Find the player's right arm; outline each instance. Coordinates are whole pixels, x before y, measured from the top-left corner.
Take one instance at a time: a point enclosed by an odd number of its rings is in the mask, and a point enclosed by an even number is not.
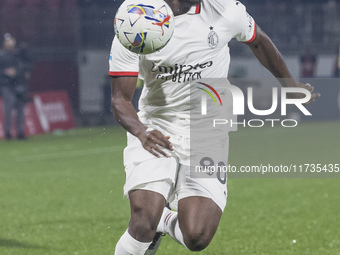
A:
[[[137,77],[125,77],[115,76],[112,77],[111,98],[111,102],[112,108],[114,112],[115,118],[127,131],[134,135],[138,137],[141,133],[145,132],[147,128],[144,124],[139,121],[138,116],[132,104],[132,99],[136,86],[137,81]]]
[[[139,60],[137,55],[125,49],[115,37],[113,43],[110,58],[110,71],[109,73],[112,78],[111,101],[112,106],[116,119],[124,129],[125,129],[140,140],[144,148],[152,154],[158,157],[161,155],[167,156],[162,147],[172,150],[172,146],[169,140],[169,137],[165,136],[157,130],[149,130],[139,119],[137,113],[132,104],[132,100],[136,87],[137,81]]]
[[[167,157],[168,155],[163,151],[161,147],[166,148],[172,150],[172,146],[169,140],[170,136],[165,136],[157,130],[148,130],[146,126],[139,120],[137,113],[134,108],[132,103],[132,99],[136,86],[137,81],[137,77],[112,77],[112,83],[111,102],[116,119],[120,124],[125,129],[140,140],[144,148],[152,154],[158,157],[162,155]]]

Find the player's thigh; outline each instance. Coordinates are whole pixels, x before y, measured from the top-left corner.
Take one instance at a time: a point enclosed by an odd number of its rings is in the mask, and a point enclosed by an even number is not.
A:
[[[178,217],[182,228],[183,226],[187,232],[194,232],[196,231],[201,232],[204,230],[214,233],[217,228],[222,214],[221,210],[217,204],[209,198],[203,197],[188,197],[180,200],[179,202]]]
[[[221,216],[226,204],[227,195],[226,178],[222,180],[218,176],[200,175],[193,175],[188,166],[181,165],[176,186],[176,195],[178,199],[178,216],[180,227],[183,233],[184,240],[188,248],[194,250],[200,250],[208,245],[216,232]]]
[[[131,216],[129,224],[129,231],[130,235],[138,240],[143,242],[147,242],[151,241],[156,231],[157,226],[159,222],[166,203],[166,201],[163,195],[153,191],[147,190],[133,190],[129,192]]]
[[[161,215],[166,204],[167,198],[171,190],[171,185],[165,180],[161,180],[159,181],[151,182],[139,185],[134,189],[129,192],[130,205],[132,218],[139,221],[143,218],[145,222],[151,223],[151,228],[156,229]]]
[[[167,200],[172,193],[179,165],[177,159],[173,157],[167,158],[163,157],[157,158],[144,149],[142,145],[138,139],[132,135],[128,135],[128,145],[124,151],[124,159],[126,178],[126,182],[124,186],[124,194],[130,199],[131,215],[129,226],[129,233],[135,238],[140,241],[145,242],[151,241],[155,233]]]
[[[153,221],[155,216],[162,213],[166,203],[164,196],[156,192],[148,190],[133,190],[129,192],[129,194],[131,211],[132,215],[141,215],[146,218],[149,220],[147,221]]]
[[[201,250],[208,246],[217,230],[220,220],[222,214],[222,210],[220,208],[212,199],[205,197],[192,196],[181,199],[178,203],[178,217],[180,228],[182,231],[185,243],[189,249],[194,250]]]

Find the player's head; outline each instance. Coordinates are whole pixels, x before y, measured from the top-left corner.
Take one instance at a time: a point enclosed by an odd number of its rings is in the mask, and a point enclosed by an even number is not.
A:
[[[3,48],[6,50],[14,50],[16,46],[16,40],[11,34],[7,33],[4,36]]]

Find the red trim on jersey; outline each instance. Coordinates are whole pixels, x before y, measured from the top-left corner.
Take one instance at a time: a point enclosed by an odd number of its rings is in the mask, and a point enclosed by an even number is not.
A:
[[[138,72],[114,72],[110,71],[109,74],[111,76],[132,76],[130,77],[138,76]]]
[[[196,5],[195,14],[199,14],[201,10],[201,4],[200,3]]]
[[[244,42],[242,43],[248,44],[252,43],[254,41],[256,37],[256,33],[257,29],[256,27],[257,27],[255,20],[254,22],[255,28],[254,29],[254,33],[252,37],[249,41]]]

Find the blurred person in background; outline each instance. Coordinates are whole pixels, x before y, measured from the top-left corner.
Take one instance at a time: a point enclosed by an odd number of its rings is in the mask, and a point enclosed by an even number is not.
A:
[[[11,131],[12,121],[11,114],[14,109],[17,111],[16,130],[17,138],[21,140],[26,139],[24,131],[25,130],[24,107],[28,100],[28,89],[27,82],[30,76],[30,64],[29,57],[27,53],[27,46],[21,49],[17,47],[16,39],[8,33],[4,35],[3,48],[0,52],[0,90],[3,102],[5,133],[6,140],[10,140],[12,137]]]

